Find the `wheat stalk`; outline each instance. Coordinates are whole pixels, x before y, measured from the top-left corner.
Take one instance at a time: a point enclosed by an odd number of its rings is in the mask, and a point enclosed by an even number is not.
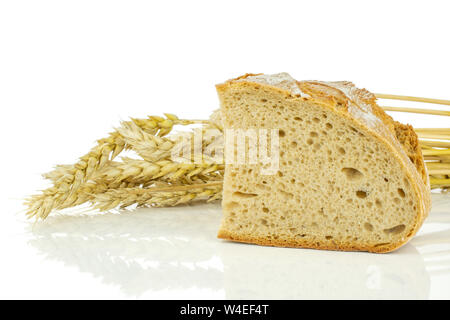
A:
[[[88,202],[93,202],[96,195],[112,190],[119,190],[133,188],[146,188],[157,182],[165,182],[183,186],[189,188],[193,185],[217,181],[221,183],[223,179],[223,165],[206,163],[202,164],[180,164],[165,160],[153,163],[143,160],[130,159],[124,158],[123,162],[114,162],[110,164],[83,185],[77,194],[77,199],[69,206],[76,206]],[[179,186],[178,189],[171,189],[167,191],[179,191]],[[64,206],[58,209],[68,208]],[[172,185],[168,188],[174,188]]]
[[[109,181],[118,183],[123,182],[132,182],[142,184],[148,183],[154,180],[160,180],[174,183],[175,182],[186,184],[192,184],[196,182],[203,182],[207,180],[215,179],[223,177],[224,166],[220,164],[210,163],[203,163],[199,164],[189,163],[179,163],[169,160],[162,160],[155,162],[151,162],[143,160],[124,158],[122,162],[118,162],[106,167],[103,171],[98,174],[98,181]]]
[[[35,217],[45,219],[52,210],[66,208],[72,206],[77,203],[79,197],[78,192],[82,185],[97,171],[103,168],[108,162],[116,157],[125,149],[129,147],[127,140],[120,132],[114,131],[106,138],[97,141],[97,145],[90,150],[90,152],[80,158],[78,162],[73,165],[68,165],[58,166],[51,172],[44,175],[45,178],[50,178],[53,182],[53,186],[45,190],[40,194],[25,199],[25,205],[28,207],[26,213],[28,217]],[[138,128],[147,135],[153,135],[156,140],[161,139],[171,131],[174,125],[178,124],[185,125],[199,123],[204,123],[204,121],[194,120],[182,120],[171,114],[166,114],[166,118],[152,116],[145,119],[135,119],[122,123],[123,126],[129,126],[135,130]]]
[[[450,116],[450,111],[440,110],[427,109],[415,108],[406,108],[398,107],[385,106],[381,107],[386,111],[403,112],[411,113],[424,114],[436,115],[445,116]]]
[[[444,192],[450,190],[450,128],[414,128],[419,138],[419,144],[422,148],[422,152],[430,179],[431,189],[442,189]],[[395,95],[383,94],[376,94],[377,98],[410,101],[429,103],[444,105],[450,105],[450,100],[434,99],[419,97]],[[450,111],[442,110],[423,109],[413,108],[405,108],[382,106],[385,111],[408,112],[423,114],[429,114],[443,116],[450,116]]]
[[[102,193],[93,195],[92,201],[94,208],[104,211],[113,209],[118,207],[125,208],[135,204],[140,207],[147,206],[155,207],[172,206],[189,203],[195,200],[200,200],[213,201],[221,198],[222,190],[222,182],[205,183],[187,186],[171,185],[161,186],[161,182],[158,186],[150,188],[132,188],[112,189]]]
[[[419,102],[436,104],[445,105],[450,105],[450,100],[438,99],[425,98],[421,97],[408,96],[385,94],[375,94],[376,97],[381,99],[398,100]],[[438,110],[418,108],[405,108],[401,107],[381,106],[386,111],[402,112],[423,114],[427,114],[445,116],[450,116],[450,111],[442,110]]]
[[[43,175],[46,178],[55,181],[64,176],[71,175],[75,175],[78,169],[86,167],[86,175],[88,178],[95,169],[101,168],[108,159],[114,159],[122,151],[126,148],[130,148],[129,144],[121,133],[116,130],[110,134],[108,138],[98,140],[97,145],[87,154],[80,158],[79,162],[73,165],[59,165],[52,171]],[[131,118],[131,121],[122,122],[122,125],[126,127],[129,126],[137,130],[137,128],[146,134],[160,137],[164,137],[172,130],[174,125],[187,125],[201,123],[205,123],[205,120],[190,120],[180,119],[174,115],[166,113],[166,118],[155,116],[150,116],[146,119],[141,119]],[[111,155],[110,150],[115,150]]]
[[[428,147],[448,148],[450,148],[450,140],[448,141],[436,141],[419,139],[419,144],[420,144],[422,148],[426,149]]]
[[[438,99],[419,97],[412,96],[396,95],[388,94],[376,93],[375,96],[380,99],[398,100],[419,102],[436,104],[445,105],[450,105],[450,100]]]

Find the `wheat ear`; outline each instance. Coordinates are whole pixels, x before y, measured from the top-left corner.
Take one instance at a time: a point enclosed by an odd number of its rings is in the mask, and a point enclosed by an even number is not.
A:
[[[51,172],[44,175],[45,178],[50,178],[53,182],[53,186],[45,190],[40,194],[29,197],[25,200],[25,204],[28,208],[26,212],[28,217],[34,217],[45,219],[52,210],[69,207],[76,203],[78,198],[78,191],[83,184],[91,177],[93,173],[104,167],[107,162],[113,159],[128,146],[124,138],[118,131],[110,133],[108,137],[97,141],[97,145],[91,149],[89,153],[81,157],[79,161],[73,165],[58,166]],[[144,132],[149,135],[153,134],[160,137],[168,134],[176,124],[186,125],[196,123],[202,123],[201,121],[193,120],[180,120],[175,116],[170,114],[166,114],[166,118],[152,116],[145,119],[133,119],[125,123],[139,128]]]
[[[87,154],[80,158],[79,162],[73,165],[58,165],[50,172],[42,175],[44,178],[52,180],[54,182],[65,176],[74,176],[78,168],[82,168],[86,164],[88,165],[86,175],[89,176],[96,169],[103,167],[106,160],[115,158],[123,150],[130,147],[127,143],[122,135],[116,130],[110,134],[108,138],[98,140],[97,145]],[[180,119],[175,115],[166,113],[166,118],[155,116],[150,116],[145,119],[130,118],[132,120],[121,123],[126,126],[128,125],[139,129],[147,134],[162,137],[168,134],[173,129],[174,125],[187,125],[201,123],[205,123],[205,120],[190,120]],[[107,151],[109,149],[114,149],[113,153]]]
[[[143,160],[123,158],[121,162],[114,163],[108,166],[98,174],[98,181],[109,181],[118,183],[127,182],[131,182],[139,184],[145,184],[155,180],[170,182],[175,183],[191,184],[219,178],[223,177],[224,166],[219,164],[211,163],[203,163],[199,164],[189,163],[179,163],[169,160],[162,160],[155,162],[151,162]]]
[[[222,181],[217,182],[205,183],[186,186],[182,185],[165,185],[161,183],[154,187],[148,188],[133,188],[111,189],[103,193],[93,195],[92,203],[95,208],[101,210],[110,210],[118,207],[125,208],[135,204],[140,207],[149,206],[153,207],[172,206],[189,203],[195,200],[200,200],[213,201],[221,198],[222,190]]]

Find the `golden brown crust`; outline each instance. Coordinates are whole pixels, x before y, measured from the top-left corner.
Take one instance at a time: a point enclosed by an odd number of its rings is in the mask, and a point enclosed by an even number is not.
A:
[[[411,125],[407,124],[406,125],[394,120],[396,137],[402,145],[406,152],[408,157],[415,166],[417,170],[421,175],[424,184],[429,184],[429,176],[426,170],[424,159],[422,155],[421,150],[419,143],[418,137]]]
[[[412,127],[395,121],[377,105],[375,95],[364,89],[357,88],[350,82],[295,81],[285,84],[290,80],[284,80],[281,84],[271,83],[268,75],[268,82],[264,83],[264,75],[258,74],[247,74],[216,86],[218,91],[224,90],[230,85],[235,84],[239,85],[250,84],[260,86],[265,86],[292,96],[292,98],[312,101],[332,110],[353,121],[357,126],[385,144],[402,165],[419,200],[419,206],[414,225],[403,242],[387,244],[383,246],[370,246],[358,247],[350,243],[334,243],[320,244],[293,239],[258,239],[251,236],[234,235],[223,230],[218,234],[219,238],[271,246],[302,247],[321,249],[353,251],[386,252],[392,251],[406,243],[419,230],[431,207],[429,180],[417,136]],[[254,76],[258,76],[258,81],[251,80]],[[292,82],[297,87],[292,89]]]
[[[325,244],[323,241],[317,242],[305,240],[300,240],[296,238],[287,239],[277,238],[279,239],[260,238],[249,235],[245,236],[231,233],[225,230],[220,230],[218,234],[218,238],[237,242],[269,246],[297,248],[319,249],[322,250],[345,251],[364,251],[376,253],[386,253],[394,250],[401,246],[401,244],[397,246],[393,246],[389,244],[381,244],[376,246],[366,245],[355,245],[354,243],[346,242],[329,241]]]

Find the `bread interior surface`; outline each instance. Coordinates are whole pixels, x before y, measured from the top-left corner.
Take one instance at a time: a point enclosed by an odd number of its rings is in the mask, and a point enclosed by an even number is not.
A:
[[[223,218],[219,233],[220,238],[256,244],[341,250],[356,250],[380,252],[390,251],[399,246],[414,230],[417,222],[418,198],[412,187],[404,167],[387,144],[376,138],[350,117],[344,117],[334,110],[316,102],[294,99],[280,91],[253,84],[240,84],[238,87],[233,85],[219,93],[222,113],[225,128],[236,129],[262,128],[279,130],[279,169],[274,175],[263,175],[259,164],[227,164],[223,192]]]

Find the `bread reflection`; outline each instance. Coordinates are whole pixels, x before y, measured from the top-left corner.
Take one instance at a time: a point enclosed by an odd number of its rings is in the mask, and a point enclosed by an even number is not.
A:
[[[143,209],[117,214],[65,216],[55,216],[30,228],[32,238],[29,243],[45,255],[46,259],[61,261],[67,266],[75,266],[82,272],[88,272],[104,283],[118,285],[124,294],[133,297],[139,297],[149,291],[196,288],[204,288],[216,293],[215,297],[234,299],[244,299],[357,298],[397,298],[426,299],[429,293],[429,279],[422,256],[411,244],[393,253],[384,255],[363,253],[353,253],[264,247],[219,241],[216,235],[221,216],[220,205],[210,205],[160,209]]]

